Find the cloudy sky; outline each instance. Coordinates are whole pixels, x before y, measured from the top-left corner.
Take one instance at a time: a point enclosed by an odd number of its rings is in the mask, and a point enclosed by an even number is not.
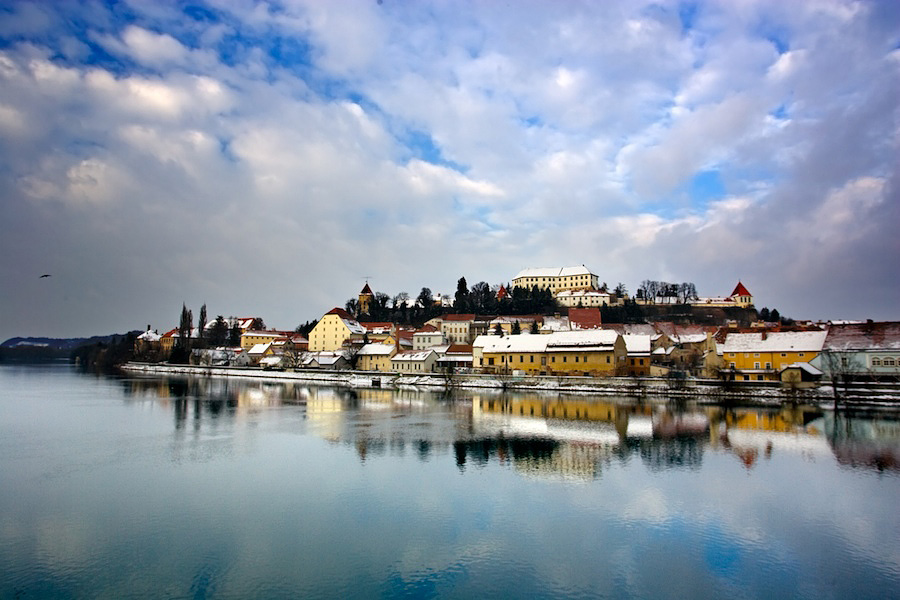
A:
[[[162,4],[137,0],[120,2],[2,2],[0,11],[0,340],[16,335],[77,336],[176,326],[183,301],[197,314],[205,301],[210,315],[261,315],[271,327],[292,328],[355,296],[368,278],[375,291],[416,295],[423,286],[451,294],[459,277],[496,284],[509,281],[521,268],[584,264],[612,286],[621,281],[633,293],[642,279],[695,282],[701,295],[726,295],[740,278],[758,302],[795,318],[900,318],[900,152],[900,2],[884,1],[550,2],[220,0]]]

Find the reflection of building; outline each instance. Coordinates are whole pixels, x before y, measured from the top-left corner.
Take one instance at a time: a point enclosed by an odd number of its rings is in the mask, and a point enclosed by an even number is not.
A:
[[[798,453],[807,456],[823,456],[831,453],[821,427],[817,425],[822,413],[817,409],[798,407],[776,410],[768,409],[730,409],[712,408],[708,410],[709,418],[712,425],[710,432],[710,440],[713,445],[721,445],[737,456],[747,468],[753,467],[760,456],[768,458],[775,452]]]

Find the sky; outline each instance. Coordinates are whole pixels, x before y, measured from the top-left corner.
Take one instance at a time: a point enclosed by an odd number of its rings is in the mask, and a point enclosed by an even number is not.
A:
[[[741,279],[757,302],[796,319],[900,319],[900,1],[684,1],[311,1],[215,0],[207,2],[0,2],[0,340],[15,336],[71,337],[177,326],[183,302],[197,315],[205,302],[209,316],[261,316],[269,327],[292,329],[357,295],[367,280],[375,291],[416,296],[422,287],[453,295],[459,277],[496,284],[509,282],[522,268],[585,265],[612,287],[621,281],[632,294],[644,279],[695,283],[701,296],[728,295]]]

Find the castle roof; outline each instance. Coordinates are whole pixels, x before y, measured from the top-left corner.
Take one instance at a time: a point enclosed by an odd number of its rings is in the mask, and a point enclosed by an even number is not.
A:
[[[743,284],[739,281],[731,295],[732,296],[752,296]]]
[[[374,295],[367,281],[362,290],[361,289],[360,295]]]

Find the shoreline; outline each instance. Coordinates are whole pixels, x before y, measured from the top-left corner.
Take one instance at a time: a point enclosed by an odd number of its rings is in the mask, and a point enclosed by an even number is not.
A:
[[[726,382],[700,379],[670,380],[664,378],[540,376],[502,377],[478,374],[418,374],[414,375],[366,371],[336,371],[316,369],[268,370],[252,367],[203,366],[129,362],[119,368],[129,374],[191,375],[299,382],[354,388],[399,389],[414,387],[444,390],[457,389],[579,394],[591,394],[607,396],[634,396],[662,401],[689,399],[705,404],[748,404],[768,406],[779,406],[786,403],[819,405],[826,408],[834,405],[834,396],[830,385],[818,385],[800,389],[783,386],[780,382]],[[900,386],[852,395],[851,402],[854,408],[886,408],[900,410]]]

